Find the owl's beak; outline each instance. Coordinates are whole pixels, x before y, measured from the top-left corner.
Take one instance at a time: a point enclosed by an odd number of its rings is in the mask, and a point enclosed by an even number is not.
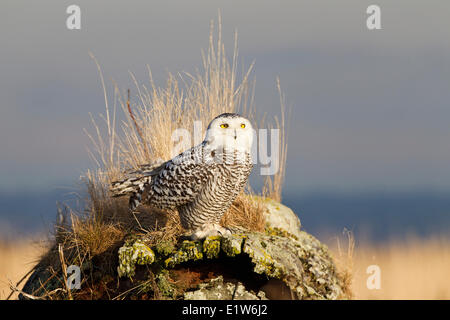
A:
[[[234,138],[236,141],[237,137],[237,132],[235,128],[234,133]]]

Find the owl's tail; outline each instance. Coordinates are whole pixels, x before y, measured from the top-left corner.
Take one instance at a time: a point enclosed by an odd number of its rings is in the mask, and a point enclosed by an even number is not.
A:
[[[152,176],[143,176],[145,177],[131,178],[127,179],[113,182],[110,189],[112,197],[128,196],[130,197],[129,202],[129,207],[131,211],[135,210],[139,205],[141,203],[143,194],[146,188],[151,182]]]
[[[154,177],[159,174],[161,170],[165,165],[165,163],[157,162],[151,164],[142,166],[137,171],[127,172],[129,178],[123,180],[112,182],[110,190],[112,197],[128,196],[130,197],[129,202],[129,207],[132,212],[141,204],[144,192],[151,184]]]

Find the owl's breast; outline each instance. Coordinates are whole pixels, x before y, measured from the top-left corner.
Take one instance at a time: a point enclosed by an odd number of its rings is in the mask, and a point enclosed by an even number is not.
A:
[[[239,193],[245,185],[247,181],[253,166],[251,160],[250,154],[242,154],[237,159],[235,154],[232,159],[228,159],[221,164],[216,165],[218,174],[214,177],[214,183],[212,186],[211,195],[215,196],[220,199],[219,202],[232,204],[231,203]]]
[[[214,175],[211,176],[208,182],[193,203],[179,209],[181,221],[184,227],[193,228],[210,223],[218,223],[225,212],[231,205],[234,200],[244,187],[252,168],[252,164],[250,154],[241,157],[240,161],[234,161],[229,157],[222,162],[215,165]]]

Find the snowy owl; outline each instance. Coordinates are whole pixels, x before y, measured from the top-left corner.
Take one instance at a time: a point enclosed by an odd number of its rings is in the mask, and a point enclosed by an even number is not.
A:
[[[125,180],[113,182],[111,189],[113,196],[129,195],[130,210],[134,210],[141,202],[160,209],[177,209],[179,214],[182,226],[191,233],[191,239],[201,239],[211,235],[229,234],[229,230],[219,226],[219,221],[245,185],[252,169],[251,149],[253,140],[253,129],[249,120],[235,113],[224,113],[213,119],[208,126],[204,141],[198,145],[161,164],[155,165],[143,165],[140,170],[133,172],[131,177]]]

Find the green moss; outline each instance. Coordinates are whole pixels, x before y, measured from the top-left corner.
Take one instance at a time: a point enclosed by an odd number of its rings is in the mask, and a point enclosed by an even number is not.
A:
[[[203,243],[203,252],[206,256],[209,259],[218,258],[220,252],[221,244],[221,237],[219,236],[210,236],[205,239]]]
[[[175,251],[175,247],[173,242],[172,241],[164,240],[162,241],[161,241],[155,246],[155,250],[159,255],[163,256],[167,256],[174,252]]]
[[[170,282],[169,277],[169,272],[166,270],[162,270],[161,272],[156,275],[156,282],[159,290],[162,295],[169,298],[174,298],[175,292],[176,291],[174,285]]]
[[[266,226],[265,231],[266,234],[272,236],[277,236],[289,238],[296,240],[298,240],[298,238],[296,235],[292,234],[285,230],[281,228],[275,227]]]
[[[184,240],[180,248],[168,258],[165,261],[165,266],[170,268],[176,265],[184,262],[191,261],[199,260],[203,258],[202,243],[198,241],[192,241]]]
[[[260,274],[264,274],[271,278],[282,279],[284,274],[286,274],[285,268],[278,262],[284,255],[283,247],[279,247],[277,243],[285,240],[280,240],[278,237],[266,236],[256,233],[252,234],[249,234],[243,245],[243,252],[249,255],[254,265],[253,271]]]
[[[282,269],[277,267],[272,257],[268,254],[266,250],[260,248],[259,252],[249,250],[248,252],[252,259],[255,264],[254,271],[260,274],[265,274],[270,277],[280,279],[283,273]]]
[[[129,240],[118,250],[119,260],[119,265],[117,270],[119,277],[126,276],[132,278],[135,274],[136,264],[143,265],[150,264],[155,261],[155,255],[153,251],[140,240],[136,240],[133,242]]]
[[[221,247],[222,250],[227,256],[232,257],[241,254],[242,250],[242,244],[245,238],[247,238],[243,235],[237,234],[233,234],[230,236],[224,237],[222,238]]]

